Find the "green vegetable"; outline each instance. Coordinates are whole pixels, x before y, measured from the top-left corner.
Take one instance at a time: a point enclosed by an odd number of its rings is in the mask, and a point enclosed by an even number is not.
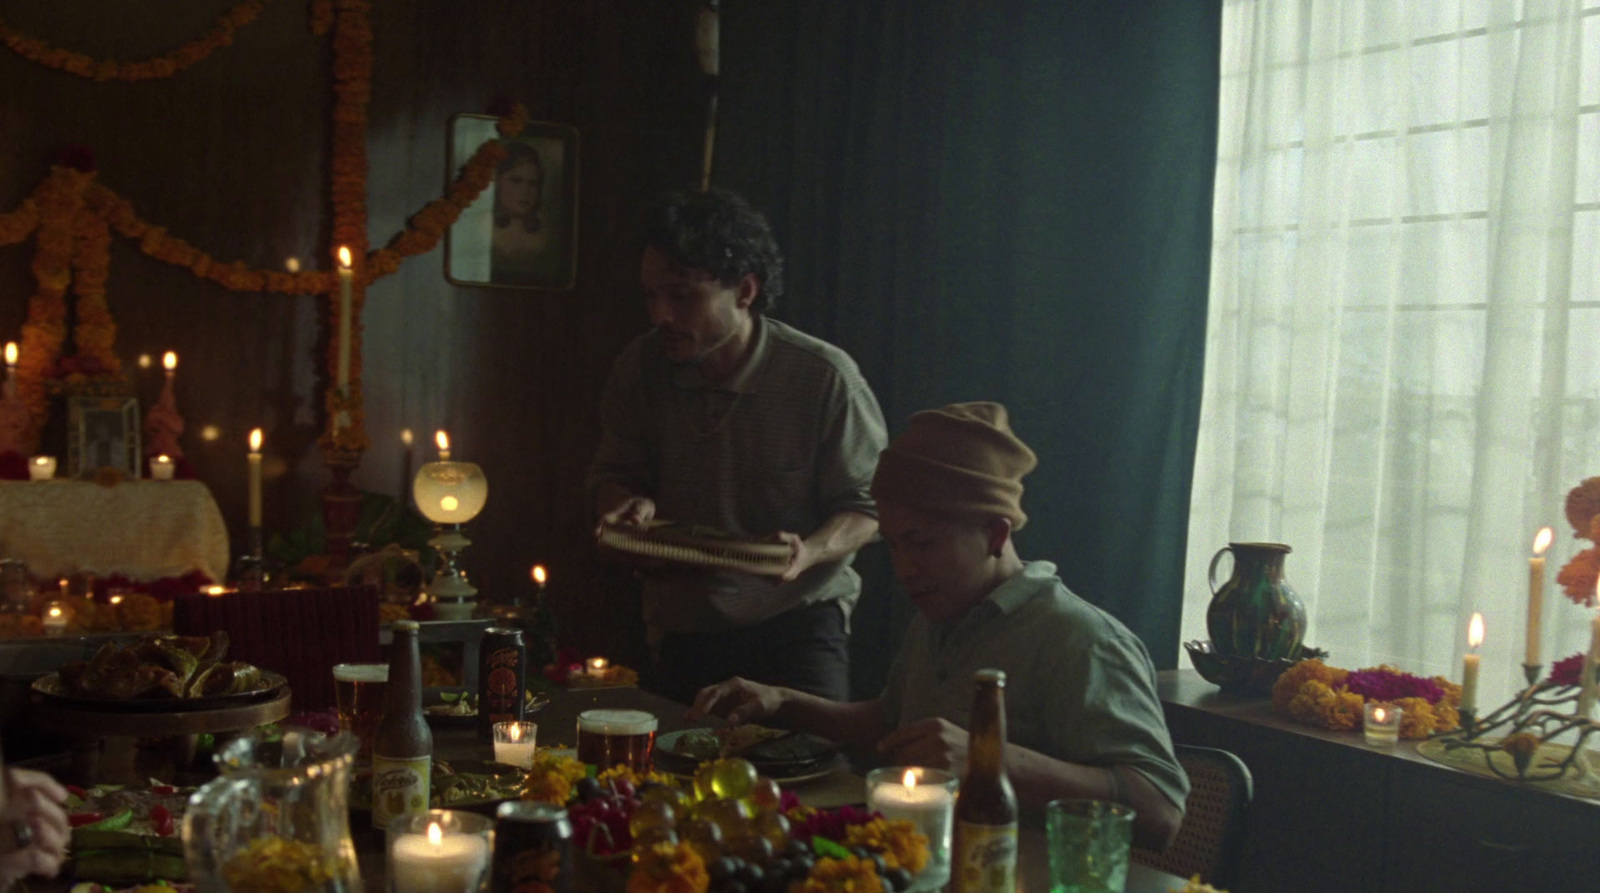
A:
[[[848,858],[853,854],[843,846],[827,838],[813,835],[812,842],[813,849],[819,857],[828,857],[840,859]]]
[[[113,831],[124,829],[133,822],[133,809],[125,809],[96,822],[81,827],[86,830]]]

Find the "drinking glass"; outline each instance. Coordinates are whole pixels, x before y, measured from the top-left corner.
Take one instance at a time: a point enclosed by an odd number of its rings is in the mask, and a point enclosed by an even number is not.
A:
[[[336,698],[341,730],[353,733],[359,741],[358,759],[364,760],[370,757],[374,734],[383,714],[389,667],[386,663],[346,663],[335,665],[332,670],[335,682]]]
[[[580,761],[595,765],[600,771],[621,763],[627,765],[637,773],[644,774],[652,769],[654,743],[658,725],[657,717],[646,711],[622,709],[594,709],[582,712],[577,719],[577,756]]]
[[[1125,888],[1135,811],[1123,805],[1094,800],[1055,800],[1047,805],[1046,831],[1052,893],[1119,893]]]

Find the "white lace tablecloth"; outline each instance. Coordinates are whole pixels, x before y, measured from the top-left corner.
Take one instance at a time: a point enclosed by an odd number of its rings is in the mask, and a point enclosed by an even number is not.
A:
[[[126,481],[110,488],[88,481],[57,480],[41,482],[0,482],[0,558],[21,558],[35,577],[56,577],[84,571],[103,576],[120,574],[140,582],[178,576],[198,570],[219,581],[225,579],[229,564],[229,537],[219,508],[208,487],[197,481]]]

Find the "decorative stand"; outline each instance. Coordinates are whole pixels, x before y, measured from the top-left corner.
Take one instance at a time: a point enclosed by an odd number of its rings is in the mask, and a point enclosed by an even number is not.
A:
[[[1577,778],[1593,773],[1584,747],[1590,736],[1600,730],[1600,724],[1584,715],[1580,684],[1558,684],[1548,681],[1532,684],[1514,698],[1479,720],[1473,711],[1461,709],[1461,729],[1433,736],[1449,750],[1469,747],[1483,752],[1486,765],[1496,776],[1523,781],[1548,781],[1563,777],[1573,769]],[[1570,733],[1577,735],[1569,752],[1560,760],[1547,760],[1543,766],[1533,766],[1533,758],[1543,745],[1556,743],[1554,739]],[[1508,752],[1516,769],[1515,776],[1506,773],[1492,758],[1495,752]],[[1538,665],[1524,665],[1531,678],[1537,678]],[[1503,733],[1493,742],[1484,740],[1486,734],[1497,731]]]
[[[428,542],[439,554],[442,564],[436,571],[433,580],[424,588],[434,603],[436,614],[441,620],[470,620],[476,607],[474,600],[478,592],[457,564],[458,553],[472,542],[461,531],[461,524],[448,526],[436,525],[436,535]]]
[[[348,480],[360,463],[361,451],[333,448],[324,449],[324,463],[333,478],[320,492],[326,536],[326,547],[328,558],[327,575],[330,583],[341,583],[351,560],[351,541],[361,515],[362,493]]]

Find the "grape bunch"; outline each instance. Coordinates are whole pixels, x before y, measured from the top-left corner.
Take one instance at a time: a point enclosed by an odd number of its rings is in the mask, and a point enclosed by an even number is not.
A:
[[[591,776],[577,781],[575,792],[578,798],[566,808],[572,822],[576,846],[598,855],[606,855],[629,851],[634,845],[630,824],[638,805],[633,784],[625,779],[614,779],[603,785]]]

